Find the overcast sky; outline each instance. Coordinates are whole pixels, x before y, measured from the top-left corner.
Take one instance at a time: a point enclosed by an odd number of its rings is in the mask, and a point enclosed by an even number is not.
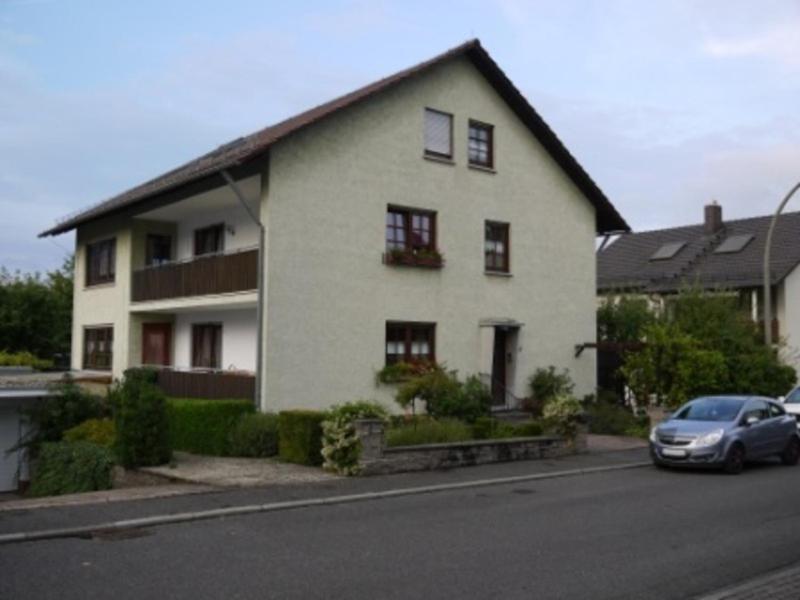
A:
[[[107,198],[236,137],[255,130],[477,37],[570,149],[637,231],[700,221],[704,203],[717,198],[730,218],[770,213],[786,191],[800,176],[800,1],[565,1],[479,0],[454,3],[402,1],[285,2],[218,0],[159,1],[0,0],[0,265],[30,271],[57,267],[75,242],[71,234],[39,241],[35,235],[63,216]]]

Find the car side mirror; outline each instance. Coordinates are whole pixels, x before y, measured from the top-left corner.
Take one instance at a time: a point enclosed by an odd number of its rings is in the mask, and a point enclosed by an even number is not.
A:
[[[785,403],[786,398],[784,397],[786,396],[781,396],[777,398],[777,401],[781,403]]]
[[[748,427],[758,423],[761,420],[756,416],[747,416],[744,422],[744,425]]]

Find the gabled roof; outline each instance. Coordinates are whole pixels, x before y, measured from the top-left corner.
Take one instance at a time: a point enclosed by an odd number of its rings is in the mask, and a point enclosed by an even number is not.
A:
[[[766,237],[772,217],[766,216],[724,222],[723,228],[715,234],[707,235],[703,224],[624,235],[599,253],[597,260],[598,292],[626,291],[663,292],[676,291],[687,285],[698,285],[706,289],[723,288],[733,289],[763,286],[763,262]],[[780,283],[800,262],[800,212],[783,214],[779,219],[773,238],[771,257],[771,281]],[[728,238],[739,235],[753,235],[752,239],[739,252],[725,253],[715,252]],[[686,242],[685,246],[670,260],[652,260],[652,256],[663,246],[672,242]]]
[[[262,157],[271,145],[295,132],[347,107],[352,106],[448,60],[463,56],[469,58],[530,130],[596,209],[596,228],[599,233],[630,231],[629,226],[601,190],[480,44],[476,38],[429,60],[385,78],[252,134],[235,140],[158,177],[59,222],[56,226],[41,233],[40,237],[64,233],[92,220],[110,215],[204,178],[218,176],[219,171],[243,165]]]

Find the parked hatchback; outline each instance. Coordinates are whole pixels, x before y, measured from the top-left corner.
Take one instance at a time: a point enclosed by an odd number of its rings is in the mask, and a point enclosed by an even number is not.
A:
[[[784,409],[797,420],[797,425],[800,429],[800,385],[793,390],[784,398],[779,399],[783,404]]]
[[[650,435],[650,447],[653,463],[659,466],[719,467],[732,474],[741,473],[746,460],[754,460],[776,456],[786,465],[796,465],[800,456],[800,439],[795,418],[787,413],[781,404],[768,398],[739,396],[716,396],[699,398],[689,402],[676,411],[668,420],[653,428]]]

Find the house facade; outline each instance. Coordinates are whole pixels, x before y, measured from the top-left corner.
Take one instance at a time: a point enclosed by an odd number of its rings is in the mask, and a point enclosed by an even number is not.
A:
[[[538,367],[569,368],[580,394],[595,388],[595,360],[590,352],[576,358],[575,346],[595,339],[595,235],[628,230],[627,223],[476,40],[433,59],[230,144],[57,225],[42,235],[77,229],[73,369],[103,371],[118,377],[127,367],[147,364],[162,367],[158,381],[170,394],[215,397],[252,394],[260,337],[262,352],[260,399],[262,409],[317,408],[360,398],[376,398],[391,406],[394,388],[376,385],[376,373],[389,363],[434,359],[465,375],[478,374],[491,386],[497,407],[513,407],[526,393],[526,379]],[[257,336],[259,227],[247,209],[264,225],[263,331]]]
[[[709,291],[736,295],[741,305],[763,329],[764,325],[763,263],[766,240],[772,216],[725,221],[722,207],[715,202],[705,207],[703,223],[674,228],[623,235],[598,253],[598,294],[602,296],[625,294],[636,294],[647,298],[655,309],[663,307],[666,300],[686,287],[696,287]],[[773,239],[770,268],[773,338],[782,342],[781,351],[784,361],[800,371],[800,212],[783,214],[778,220]]]

